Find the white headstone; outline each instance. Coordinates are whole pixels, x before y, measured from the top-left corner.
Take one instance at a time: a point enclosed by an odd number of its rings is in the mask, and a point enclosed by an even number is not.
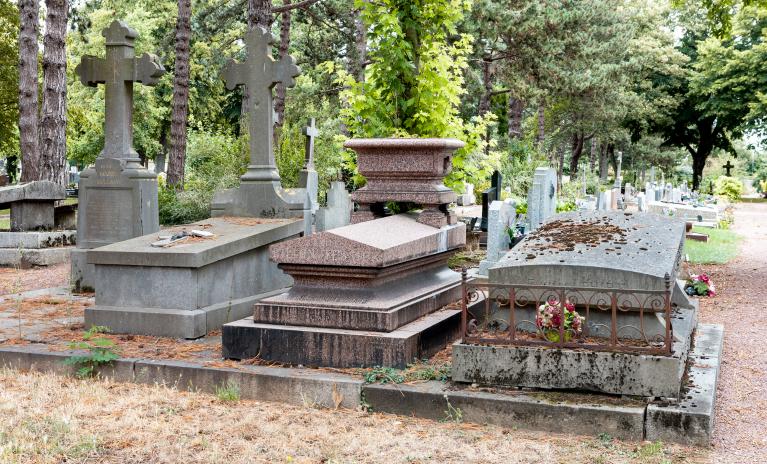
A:
[[[493,201],[489,207],[488,218],[487,253],[486,259],[482,260],[479,267],[479,274],[486,275],[489,268],[494,264],[508,251],[510,243],[510,238],[507,230],[515,226],[514,222],[516,217],[516,203],[512,200],[508,199],[504,201]]]
[[[332,229],[350,224],[351,216],[353,205],[349,194],[346,190],[343,182],[336,181],[331,183],[331,186],[327,193],[327,206],[319,209],[316,214],[316,229],[318,232]]]
[[[556,170],[552,168],[537,168],[534,174],[532,187],[528,193],[528,203],[527,214],[529,226],[529,231],[534,231],[549,217],[556,213],[557,195],[557,181]]]

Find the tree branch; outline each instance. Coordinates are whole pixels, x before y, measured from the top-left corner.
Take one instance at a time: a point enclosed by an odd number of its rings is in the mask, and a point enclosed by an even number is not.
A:
[[[296,9],[303,9],[308,7],[322,0],[304,0],[299,2],[275,7],[272,8],[272,14],[278,14]]]

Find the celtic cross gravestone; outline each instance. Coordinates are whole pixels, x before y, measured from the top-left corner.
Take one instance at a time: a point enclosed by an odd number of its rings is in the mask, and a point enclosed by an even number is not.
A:
[[[157,56],[146,53],[137,58],[134,49],[134,42],[138,34],[123,21],[115,20],[101,33],[105,38],[106,53],[104,59],[89,55],[83,56],[75,71],[84,85],[94,87],[103,84],[105,105],[104,146],[93,167],[85,170],[80,174],[77,249],[72,252],[72,282],[77,289],[93,289],[93,266],[87,264],[86,250],[159,231],[157,182],[156,175],[143,167],[137,153],[132,144],[133,98],[133,83],[155,86],[159,78],[165,71]]]
[[[271,56],[271,49],[274,39],[270,32],[261,27],[255,27],[244,37],[248,56],[244,62],[238,63],[232,60],[225,66],[222,75],[228,89],[232,90],[242,84],[248,96],[248,107],[242,109],[248,116],[250,162],[246,172],[241,178],[242,182],[239,188],[223,191],[216,195],[212,204],[212,216],[276,217],[280,218],[305,217],[305,213],[310,207],[305,189],[282,189],[273,149],[273,129],[274,123],[273,100],[273,88],[280,82],[286,87],[294,87],[294,78],[301,73],[292,56],[285,55],[278,62]]]

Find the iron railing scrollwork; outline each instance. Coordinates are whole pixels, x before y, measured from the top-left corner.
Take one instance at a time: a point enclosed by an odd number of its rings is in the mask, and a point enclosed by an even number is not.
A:
[[[462,273],[462,342],[472,344],[542,346],[600,351],[642,353],[662,355],[670,355],[672,351],[673,334],[671,318],[671,301],[672,279],[667,273],[663,290],[625,290],[583,287],[579,288],[539,285],[509,285],[482,283],[469,279],[465,268]],[[564,322],[558,323],[555,328],[546,328],[535,322],[539,307],[547,303],[558,309],[563,322],[566,307],[575,310],[583,319],[579,328],[567,327]]]

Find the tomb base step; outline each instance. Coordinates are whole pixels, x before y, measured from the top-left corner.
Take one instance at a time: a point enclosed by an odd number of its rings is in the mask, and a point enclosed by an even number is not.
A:
[[[26,268],[34,266],[48,266],[65,262],[70,258],[70,253],[75,247],[59,247],[55,248],[0,248],[0,266],[9,267],[19,267]]]
[[[294,286],[289,292],[262,301],[255,305],[254,322],[263,324],[320,327],[390,332],[450,304],[459,301],[462,295],[460,276],[449,269],[428,269],[422,265],[418,272],[373,289],[301,288]],[[391,300],[397,304],[390,305]]]
[[[459,336],[461,311],[445,309],[430,314],[390,332],[379,332],[324,328],[265,324],[254,323],[251,317],[224,325],[222,334],[223,356],[228,359],[240,359],[255,358],[297,365],[336,367],[361,367],[382,366],[403,368],[414,360],[430,356],[442,349]]]
[[[682,380],[697,324],[697,309],[675,311],[673,319],[674,337],[671,356],[636,353],[581,350],[526,346],[500,345],[476,345],[457,342],[452,346],[452,377],[454,381],[494,386],[537,388],[555,390],[576,390],[635,396],[669,398],[679,398]]]
[[[286,289],[280,289],[275,291],[244,298],[216,304],[194,310],[151,308],[121,307],[98,305],[85,309],[85,328],[94,325],[105,326],[115,333],[123,333],[191,339],[199,338],[229,322],[238,320],[252,313],[252,308],[256,301],[284,291]]]

